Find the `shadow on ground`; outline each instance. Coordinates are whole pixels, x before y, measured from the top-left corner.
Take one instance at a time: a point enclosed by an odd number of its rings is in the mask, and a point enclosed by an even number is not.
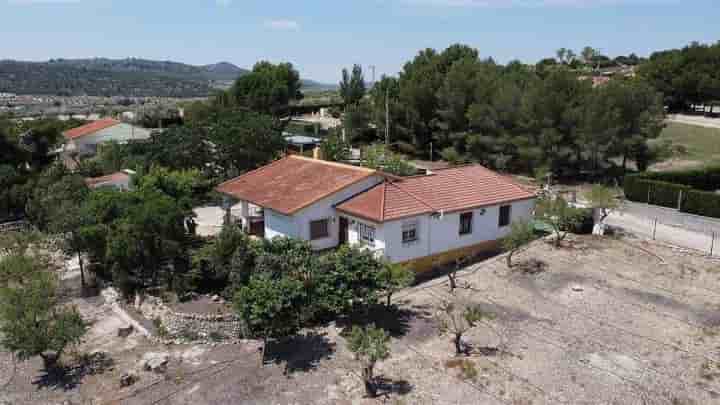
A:
[[[284,374],[289,375],[296,372],[306,372],[317,368],[320,362],[325,359],[330,359],[335,351],[335,343],[333,343],[323,334],[319,334],[312,332],[306,334],[292,337],[279,341],[269,342],[265,355],[265,363],[278,364],[276,365],[285,364]]]
[[[381,376],[375,379],[375,384],[377,391],[378,396],[389,396],[393,394],[404,395],[408,394],[412,391],[413,387],[408,381],[404,380],[395,380],[387,378]]]
[[[375,305],[367,311],[359,311],[348,317],[337,321],[337,326],[344,330],[340,333],[344,336],[350,333],[352,326],[357,326],[364,327],[372,324],[387,331],[394,338],[413,336],[411,337],[418,337],[425,324],[432,323],[432,316],[431,307],[426,305],[401,308],[396,305],[391,305],[389,308],[384,305]]]
[[[50,389],[61,389],[67,391],[75,388],[80,385],[85,377],[91,375],[99,375],[110,369],[115,365],[115,361],[106,353],[102,352],[97,352],[90,354],[84,354],[79,357],[74,365],[68,366],[57,366],[50,369],[44,370],[44,374],[41,375],[32,383],[39,388]]]

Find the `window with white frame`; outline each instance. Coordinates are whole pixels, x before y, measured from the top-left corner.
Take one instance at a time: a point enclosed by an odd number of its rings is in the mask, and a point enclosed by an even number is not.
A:
[[[359,222],[357,222],[357,230],[358,234],[359,242],[367,245],[373,247],[375,244],[375,227]]]
[[[417,221],[407,222],[403,223],[402,228],[402,243],[407,244],[412,243],[417,241],[419,237],[418,230],[418,225]]]

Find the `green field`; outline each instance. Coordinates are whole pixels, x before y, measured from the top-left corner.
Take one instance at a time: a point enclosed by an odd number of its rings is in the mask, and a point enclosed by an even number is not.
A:
[[[720,161],[720,129],[697,126],[678,123],[668,123],[658,140],[653,142],[671,141],[675,149],[679,146],[684,150],[680,153],[676,153],[673,157],[679,159],[694,161],[705,163],[713,161]]]

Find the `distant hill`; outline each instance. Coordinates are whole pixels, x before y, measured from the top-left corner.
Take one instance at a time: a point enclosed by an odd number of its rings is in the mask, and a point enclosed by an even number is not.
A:
[[[249,72],[229,62],[223,62],[199,66],[170,61],[159,61],[135,58],[118,59],[98,58],[87,59],[52,59],[46,62],[28,62],[9,60],[0,60],[0,91],[21,94],[121,96],[197,97],[209,95],[213,90],[227,88],[239,77]],[[304,80],[302,86],[308,90],[323,90],[332,89],[333,85],[327,85],[312,81]]]
[[[210,94],[216,82],[233,80],[247,71],[227,63],[221,63],[204,66],[196,66],[168,61],[156,61],[134,58],[118,59],[94,58],[92,59],[55,59],[45,62],[28,62],[8,60],[0,61],[0,92],[9,92],[21,94],[124,96],[196,97]]]

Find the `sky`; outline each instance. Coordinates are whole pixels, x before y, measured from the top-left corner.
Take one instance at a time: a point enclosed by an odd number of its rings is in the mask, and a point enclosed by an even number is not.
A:
[[[720,40],[720,3],[716,0],[341,0],[0,0],[0,59],[32,60],[37,61],[53,58],[102,57],[116,58],[133,57],[176,61],[194,64],[206,64],[227,61],[249,69],[257,60],[292,61],[304,78],[329,83],[338,82],[341,69],[357,63],[363,66],[368,80],[372,78],[371,66],[375,66],[376,76],[396,73],[423,48],[443,49],[454,43],[463,43],[478,49],[482,57],[492,57],[500,63],[516,60],[534,63],[563,47],[578,51],[589,45],[611,56],[632,53],[645,56],[657,50],[681,47],[693,41],[709,43]]]

